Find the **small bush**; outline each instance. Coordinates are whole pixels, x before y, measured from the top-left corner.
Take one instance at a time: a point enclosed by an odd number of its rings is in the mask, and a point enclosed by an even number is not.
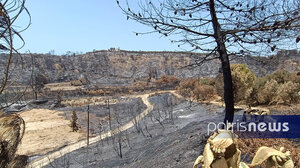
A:
[[[180,83],[178,88],[177,86],[177,89],[182,96],[193,99],[197,101],[210,100],[216,95],[216,91],[213,85],[203,84],[206,79],[205,80],[201,79],[187,79],[181,82]],[[210,84],[212,84],[211,82]]]
[[[87,84],[87,81],[85,79],[81,78],[77,79],[79,80],[74,80],[69,83],[73,86],[82,86]]]
[[[299,93],[300,89],[300,76],[299,76],[295,73],[290,73],[286,71],[282,70],[278,70],[272,74],[266,75],[265,77],[259,78],[255,81],[254,87],[252,95],[253,99],[252,103],[255,104],[286,104],[299,103],[300,97]]]
[[[107,95],[111,94],[111,91],[106,90],[108,91],[106,91],[102,89],[98,89],[94,90],[86,90],[82,91],[86,94],[91,95]]]
[[[278,87],[279,87],[279,85],[277,81],[273,79],[270,79],[272,80],[266,82],[263,86],[264,87],[258,88],[259,91],[257,93],[257,102],[260,104],[271,104],[274,97],[276,96]]]
[[[251,92],[250,96],[247,101],[248,105],[256,105],[260,104],[258,99],[259,93],[263,88],[266,82],[265,78],[261,77],[260,77],[256,78],[256,79],[253,86],[252,93]]]
[[[40,89],[44,87],[44,85],[48,83],[49,81],[49,77],[44,74],[40,73],[38,73],[35,77],[35,87],[36,87]]]
[[[181,81],[174,76],[169,76],[163,75],[161,78],[156,81],[156,83],[157,87],[164,88],[173,88],[177,86],[179,83]]]
[[[273,73],[265,76],[264,78],[268,81],[272,79],[276,81],[277,81],[278,84],[284,84],[286,82],[290,81],[291,77],[291,75],[288,71],[282,70],[278,70]]]
[[[299,85],[298,89],[299,87],[299,91],[300,89],[300,72],[296,73],[296,72],[292,73],[291,72],[290,79],[288,79],[294,83],[297,83]]]
[[[73,132],[77,132],[79,128],[78,127],[78,123],[77,122],[78,118],[76,112],[74,111],[73,110],[71,118],[71,122],[70,127],[71,127]]]
[[[295,83],[291,82],[293,81],[289,81],[285,83],[280,85],[278,88],[278,89],[276,93],[276,97],[275,95],[271,102],[271,103],[282,104],[287,104],[298,103],[300,95],[298,94],[299,90],[298,91],[299,84]]]
[[[204,85],[209,85],[214,86],[215,84],[216,79],[207,77],[200,79],[200,83]]]
[[[83,85],[81,81],[79,80],[74,80],[69,83],[73,86],[82,86]]]
[[[210,85],[196,84],[194,89],[193,92],[193,99],[198,100],[196,101],[211,100],[216,94],[216,92],[214,87]]]
[[[180,82],[178,87],[177,88],[177,89],[182,96],[186,98],[190,98],[193,97],[193,91],[195,87],[194,86],[194,85],[196,81],[196,79],[186,79]]]
[[[148,84],[148,82],[142,81],[137,81],[133,83],[133,86],[135,90],[139,91],[143,91],[147,88]]]

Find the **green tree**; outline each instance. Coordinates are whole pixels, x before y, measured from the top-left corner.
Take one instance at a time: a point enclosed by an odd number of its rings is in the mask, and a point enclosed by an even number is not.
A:
[[[244,64],[232,64],[231,66],[231,70],[233,85],[234,101],[237,103],[243,101],[243,103],[250,103],[254,85],[255,83],[256,77],[254,73]],[[222,75],[219,75],[217,78],[216,86],[218,94],[221,96],[223,95],[223,88]]]
[[[270,104],[274,103],[279,104],[287,104],[298,103],[299,101],[299,96],[300,98],[299,91],[299,84],[295,83],[291,82],[293,81],[289,81],[279,86],[275,96],[270,103]]]
[[[233,79],[234,98],[235,101],[238,102],[242,101],[246,101],[249,99],[250,99],[256,77],[254,73],[244,64],[233,64],[231,67]]]
[[[252,103],[253,104],[287,104],[298,103],[300,100],[299,89],[300,91],[300,77],[296,74],[298,73],[292,73],[282,70],[278,70],[271,74],[258,78],[255,82],[251,96],[253,98]]]
[[[257,93],[257,100],[259,104],[271,104],[271,103],[273,99],[276,95],[279,85],[280,86],[276,80],[272,79],[268,81],[262,86],[264,87],[259,88],[259,91]]]
[[[131,19],[154,29],[146,33],[157,32],[166,37],[173,35],[172,42],[177,42],[179,47],[184,45],[192,51],[203,52],[207,54],[197,54],[199,59],[194,62],[195,67],[208,60],[219,59],[221,62],[223,76],[225,109],[226,111],[224,122],[232,122],[234,115],[234,98],[229,56],[234,55],[243,55],[253,53],[257,55],[262,54],[270,54],[270,52],[279,49],[291,47],[297,48],[296,42],[300,40],[299,33],[300,21],[300,17],[299,13],[300,9],[299,1],[285,0],[276,1],[274,0],[196,0],[167,0],[155,1],[145,0],[140,2],[136,9],[132,8],[128,1],[116,1],[119,6],[127,16],[127,19]]]
[[[71,122],[70,127],[71,127],[73,132],[77,132],[79,128],[78,125],[78,120],[77,122],[78,118],[77,115],[75,111],[72,111]]]
[[[265,76],[265,79],[268,81],[272,79],[276,81],[277,81],[278,84],[282,84],[290,80],[291,76],[291,75],[288,71],[280,69],[271,74]]]

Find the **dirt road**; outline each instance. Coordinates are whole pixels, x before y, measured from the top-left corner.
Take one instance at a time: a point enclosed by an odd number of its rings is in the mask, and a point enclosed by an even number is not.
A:
[[[138,95],[133,97],[138,97],[142,99],[143,102],[147,107],[143,112],[138,115],[133,119],[120,127],[102,134],[98,136],[89,139],[90,144],[93,143],[100,141],[102,139],[113,136],[113,135],[126,130],[134,126],[134,122],[135,123],[143,118],[150,112],[153,110],[153,105],[149,102],[148,97],[152,94],[146,94],[142,95]],[[59,150],[49,154],[41,157],[29,163],[27,167],[32,168],[39,168],[44,166],[48,164],[55,159],[60,157],[68,153],[83,147],[87,146],[87,144],[86,140],[83,140],[76,143],[67,146]]]
[[[63,112],[54,110],[44,109],[34,109],[22,112],[21,111],[20,116],[24,119],[25,123],[25,133],[19,146],[16,154],[23,155],[30,155],[28,156],[37,155],[43,155],[56,149],[67,144],[71,144],[83,139],[86,137],[84,131],[72,132],[70,126],[70,121],[63,116],[62,117]]]

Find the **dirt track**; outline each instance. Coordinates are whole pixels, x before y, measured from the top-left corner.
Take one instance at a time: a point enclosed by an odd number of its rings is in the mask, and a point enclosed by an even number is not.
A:
[[[60,116],[63,112],[58,111],[54,110],[42,109],[34,109],[20,113],[21,117],[25,120],[25,133],[17,152],[18,154],[25,155],[40,155],[45,154],[54,150],[66,144],[74,143],[85,137],[85,135],[82,131],[76,132],[72,132],[69,125],[70,121],[66,119],[62,116]]]
[[[140,98],[143,100],[142,101],[147,107],[143,112],[139,114],[133,119],[129,121],[123,125],[110,131],[103,133],[98,136],[91,138],[90,139],[90,144],[97,142],[101,140],[112,136],[129,129],[133,127],[135,122],[139,121],[145,117],[148,113],[152,111],[154,107],[153,106],[148,99],[151,96],[153,96],[157,94],[166,93],[170,93],[174,95],[174,96],[178,98],[183,98],[174,91],[159,91],[161,92],[147,93],[149,94],[137,95],[130,96],[128,97]],[[41,157],[29,163],[28,167],[42,167],[49,164],[50,163],[54,160],[59,158],[78,149],[82,148],[87,146],[86,140],[83,140],[76,143],[66,146],[59,150],[47,155]],[[178,118],[181,118],[182,116],[178,116]]]
[[[120,127],[102,134],[98,136],[91,138],[90,139],[90,144],[93,143],[100,141],[102,139],[104,139],[118,133],[126,130],[132,127],[133,127],[135,122],[140,120],[145,117],[148,113],[152,111],[153,107],[153,105],[149,102],[148,98],[151,94],[146,94],[142,95],[134,96],[135,97],[139,97],[141,98],[143,102],[147,107],[142,113],[138,115],[133,119]],[[86,146],[87,144],[86,140],[83,140],[76,143],[67,146],[59,150],[47,155],[41,157],[29,163],[27,167],[32,167],[37,168],[42,167],[48,164],[53,160],[73,151]],[[177,94],[172,91],[170,92],[177,96],[178,96]]]

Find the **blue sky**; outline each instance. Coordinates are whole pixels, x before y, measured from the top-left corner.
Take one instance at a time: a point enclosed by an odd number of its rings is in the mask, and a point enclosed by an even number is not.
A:
[[[19,51],[24,52],[29,50],[33,53],[45,53],[55,49],[55,54],[63,54],[68,51],[77,52],[86,52],[94,50],[107,49],[114,47],[119,47],[126,50],[147,50],[145,51],[158,50],[162,51],[166,50],[171,51],[179,50],[176,44],[171,44],[170,40],[157,34],[143,35],[136,36],[134,32],[144,32],[152,29],[133,21],[127,21],[126,17],[119,8],[114,0],[27,0],[26,5],[31,15],[32,23],[30,27],[21,34],[27,44]],[[22,27],[29,20],[21,16],[16,24]],[[20,46],[20,42],[16,44]]]

